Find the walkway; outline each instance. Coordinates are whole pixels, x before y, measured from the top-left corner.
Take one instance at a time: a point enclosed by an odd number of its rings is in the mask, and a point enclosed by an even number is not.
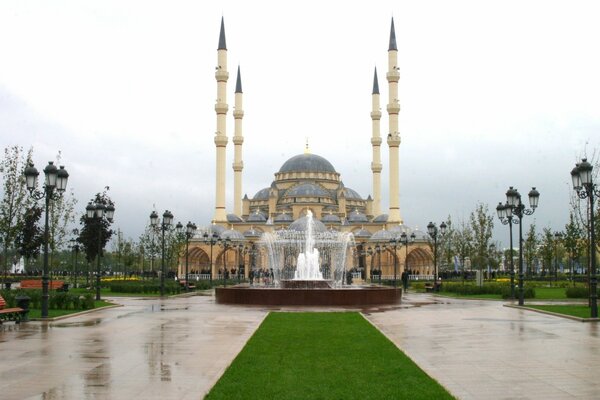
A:
[[[160,300],[119,299],[125,306],[100,311],[47,324],[35,322],[20,325],[6,324],[0,328],[0,396],[3,400],[28,398],[49,400],[58,399],[201,399],[239,352],[266,315],[265,311],[216,305],[212,296],[171,299],[161,304]]]
[[[596,323],[584,323],[528,311],[505,307],[496,301],[480,301],[437,298],[427,295],[408,295],[404,304],[414,307],[367,314],[367,318],[424,370],[460,399],[600,399],[600,326]]]
[[[265,317],[268,309],[214,305],[213,297],[196,297],[166,300],[119,299],[126,306],[101,311],[48,324],[34,322],[20,325],[6,324],[0,328],[0,398],[5,399],[199,399],[210,389]],[[506,307],[499,302],[439,299],[423,294],[410,294],[400,307],[365,310],[365,316],[426,371],[460,399],[585,399],[600,398],[599,366],[600,362],[600,324],[584,323]]]

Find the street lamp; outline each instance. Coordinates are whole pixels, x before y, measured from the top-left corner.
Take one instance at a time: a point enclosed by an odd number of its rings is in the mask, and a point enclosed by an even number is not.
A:
[[[189,289],[189,282],[188,269],[189,255],[188,257],[189,249],[189,240],[193,237],[195,232],[197,228],[196,225],[190,222],[187,223],[185,233],[183,231],[183,226],[180,221],[176,226],[177,232],[180,234],[185,234],[186,243],[186,248],[185,271],[185,290],[188,291]]]
[[[106,218],[108,222],[112,222],[115,209],[111,204],[107,206],[97,201],[94,203],[90,202],[86,207],[86,216],[89,221],[95,221],[97,226],[98,233],[97,250],[97,260],[96,283],[96,300],[101,300],[100,286],[101,278],[100,280],[101,274],[100,261],[102,250],[102,246],[101,242],[102,236],[102,224],[103,218]]]
[[[598,318],[597,295],[596,256],[594,217],[594,196],[600,196],[600,192],[597,187],[593,182],[592,172],[593,166],[584,158],[571,172],[574,189],[580,199],[589,198],[589,209],[588,220],[590,243],[589,242],[590,250],[590,295],[591,317]]]
[[[228,248],[232,247],[232,242],[230,238],[228,237],[224,239],[222,239],[218,242],[223,246],[224,249],[223,254],[223,284],[225,288],[227,284],[227,273],[226,256]]]
[[[405,291],[407,289],[407,285],[409,277],[409,275],[408,270],[409,272],[408,263],[408,251],[409,243],[414,243],[414,242],[416,238],[415,232],[411,233],[410,237],[405,233],[407,232],[402,232],[400,239],[401,243],[405,246],[405,263],[404,268],[406,275],[406,282],[403,282]]]
[[[561,232],[555,232],[554,235],[554,241],[555,261],[555,265],[554,269],[555,281],[556,283],[558,280],[558,276],[559,260],[558,249],[558,245],[563,236]]]
[[[213,270],[213,246],[218,243],[219,237],[219,235],[215,232],[211,230],[211,234],[209,234],[206,230],[203,235],[203,240],[205,244],[209,244],[210,246],[210,275],[209,279],[210,279],[211,286],[212,288]]]
[[[162,216],[163,217],[160,228],[161,228],[162,240],[161,272],[160,281],[160,294],[162,298],[164,295],[164,286],[165,264],[165,231],[169,229],[173,219],[173,214],[167,209]],[[159,222],[159,217],[155,210],[150,215],[151,225],[156,228]]]
[[[77,238],[76,240],[75,238],[70,240],[70,241],[72,245],[72,250],[74,251],[75,259],[73,272],[74,276],[74,288],[78,288],[78,255],[80,248],[79,244],[77,242]],[[77,229],[73,229],[72,233],[77,236],[78,234],[79,236],[79,230]]]
[[[397,287],[397,248],[398,244],[402,244],[401,240],[402,239],[396,236],[395,237],[389,240],[390,245],[393,246],[394,250],[394,287]],[[404,231],[403,234],[405,234]]]
[[[519,192],[511,186],[506,193],[507,201],[505,208],[507,219],[509,215],[518,217],[519,233],[519,280],[518,284],[519,288],[519,299],[518,304],[523,307],[524,303],[524,291],[523,282],[524,278],[523,271],[523,249],[522,226],[522,220],[525,215],[532,215],[537,207],[540,194],[534,186],[528,194],[530,206],[530,209],[526,209],[523,203]],[[517,223],[517,221],[513,219],[512,223]]]
[[[37,184],[39,173],[32,162],[25,168],[24,172],[27,188],[32,198],[36,200],[40,200],[45,198],[45,213],[44,236],[44,258],[42,280],[42,309],[41,318],[48,318],[49,288],[48,248],[49,238],[49,205],[51,200],[57,200],[65,191],[69,175],[62,165],[58,169],[51,160],[43,171],[45,176],[45,180],[42,191],[37,190]]]
[[[438,292],[438,281],[437,258],[437,247],[438,233],[443,237],[445,235],[447,226],[445,222],[442,222],[439,227],[439,232],[437,226],[431,221],[427,226],[429,236],[433,239],[434,243],[434,285],[433,290]]]
[[[515,299],[514,264],[513,249],[513,245],[512,224],[519,224],[519,220],[513,217],[512,212],[512,208],[507,204],[509,203],[503,204],[500,202],[496,208],[498,217],[503,225],[509,224],[509,238],[510,260],[510,269],[509,273],[510,277],[511,299]]]

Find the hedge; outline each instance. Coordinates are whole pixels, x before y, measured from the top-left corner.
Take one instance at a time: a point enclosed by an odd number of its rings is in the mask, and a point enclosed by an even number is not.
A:
[[[93,309],[95,306],[94,301],[94,297],[91,293],[83,294],[79,294],[64,292],[50,291],[48,303],[49,309],[59,309],[64,310],[66,309],[81,310]],[[38,289],[19,289],[15,290],[0,290],[0,295],[4,298],[7,303],[7,307],[17,307],[16,297],[22,295],[27,295],[30,299],[29,307],[35,309],[40,309],[42,300],[42,291]]]

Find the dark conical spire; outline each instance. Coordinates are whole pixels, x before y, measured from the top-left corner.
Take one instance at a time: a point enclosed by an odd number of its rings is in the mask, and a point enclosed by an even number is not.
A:
[[[390,39],[389,43],[389,47],[388,51],[395,50],[397,51],[396,37],[395,32],[394,21],[392,16],[391,26]]]
[[[220,32],[219,41],[218,50],[227,50],[226,45],[225,33],[224,22],[224,18],[222,17]]]
[[[375,66],[373,88],[372,94],[380,94],[379,89],[377,73],[377,70]]]
[[[240,66],[238,64],[237,75],[236,86],[235,93],[243,93],[242,91],[242,87],[240,70]]]

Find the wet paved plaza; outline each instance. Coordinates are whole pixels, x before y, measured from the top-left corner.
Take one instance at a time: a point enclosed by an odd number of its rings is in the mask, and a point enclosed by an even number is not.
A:
[[[0,399],[201,399],[220,376],[263,320],[269,310],[258,307],[240,307],[216,305],[213,297],[195,296],[168,300],[118,299],[123,307],[103,310],[46,324],[35,322],[18,325],[8,323],[0,327]],[[600,399],[600,382],[597,378],[600,361],[600,341],[597,323],[584,323],[506,307],[499,302],[435,299],[428,295],[411,295],[406,297],[402,306],[364,310],[367,318],[433,377],[460,399]]]

